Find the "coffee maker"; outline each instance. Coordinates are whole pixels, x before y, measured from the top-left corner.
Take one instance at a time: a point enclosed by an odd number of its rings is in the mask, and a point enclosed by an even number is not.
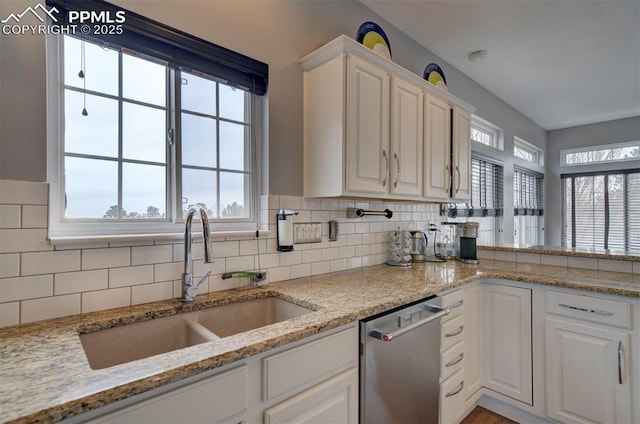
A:
[[[457,223],[456,230],[456,256],[459,261],[470,264],[478,264],[477,253],[477,240],[479,224],[476,222],[466,222],[464,223]]]

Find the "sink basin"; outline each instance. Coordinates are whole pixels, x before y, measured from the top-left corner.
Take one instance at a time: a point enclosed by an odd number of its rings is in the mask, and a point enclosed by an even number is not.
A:
[[[215,341],[228,336],[290,319],[313,312],[312,310],[275,297],[267,297],[218,306],[197,311],[180,314],[88,333],[79,336],[91,369],[101,369],[211,341]]]

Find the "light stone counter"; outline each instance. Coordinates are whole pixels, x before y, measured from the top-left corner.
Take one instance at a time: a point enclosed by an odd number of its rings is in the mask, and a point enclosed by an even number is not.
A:
[[[606,259],[628,261],[640,261],[640,251],[632,251],[609,249],[596,249],[576,248],[555,246],[535,245],[525,245],[514,243],[510,244],[504,244],[496,246],[478,246],[478,250],[497,251],[550,255],[591,258],[600,259]]]
[[[640,298],[640,275],[494,261],[486,260],[480,265],[463,265],[455,262],[415,264],[409,269],[390,267],[382,265],[271,284],[264,288],[221,292],[199,295],[193,305],[183,304],[176,299],[0,329],[0,422],[56,422],[194,375],[386,310],[484,278],[502,278]],[[92,331],[216,305],[272,295],[312,308],[315,312],[280,323],[172,352],[100,370],[90,369],[77,333]]]

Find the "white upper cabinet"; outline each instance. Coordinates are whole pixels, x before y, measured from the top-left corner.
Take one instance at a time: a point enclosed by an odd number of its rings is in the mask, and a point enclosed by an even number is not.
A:
[[[390,187],[391,193],[420,197],[422,194],[423,176],[423,94],[422,89],[398,77],[394,77],[392,87],[392,105],[391,170]]]
[[[348,62],[347,95],[347,117],[346,128],[347,132],[346,155],[346,191],[351,192],[384,193],[388,192],[390,164],[389,131],[390,95],[390,77],[387,72],[355,56],[351,56]]]
[[[471,199],[471,141],[470,136],[471,120],[470,113],[454,105],[452,115],[453,119],[452,150],[453,148],[452,163],[452,199],[457,202],[466,201]]]
[[[304,197],[331,197],[350,196],[387,199],[422,200],[449,200],[452,188],[459,188],[459,194],[468,189],[468,182],[462,181],[469,173],[469,169],[463,169],[469,154],[467,141],[462,154],[456,146],[452,151],[451,110],[459,110],[470,114],[473,108],[459,99],[434,87],[423,79],[345,36],[341,36],[301,60],[304,72]],[[430,196],[425,184],[431,184],[431,175],[440,175],[440,183],[450,187],[447,196]],[[427,97],[440,105],[437,128],[432,129],[425,110]],[[432,134],[438,134],[442,150],[437,152],[441,160],[432,160],[426,142]],[[442,173],[435,172],[431,168],[434,163],[441,167]],[[452,152],[463,161],[451,163]],[[457,135],[460,131],[455,128],[453,132]],[[448,170],[448,176],[442,176]]]
[[[433,96],[425,96],[425,125],[426,129],[425,134],[424,153],[425,172],[424,177],[425,197],[437,201],[448,201],[450,198],[450,193],[452,184],[451,161],[450,109],[448,103]]]

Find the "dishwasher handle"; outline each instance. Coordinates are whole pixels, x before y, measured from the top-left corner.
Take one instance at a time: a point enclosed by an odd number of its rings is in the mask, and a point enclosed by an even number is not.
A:
[[[384,342],[391,342],[395,338],[433,321],[449,314],[450,312],[449,308],[443,308],[433,305],[425,305],[429,310],[436,313],[409,325],[393,331],[385,333],[375,329],[369,332],[369,336]]]

